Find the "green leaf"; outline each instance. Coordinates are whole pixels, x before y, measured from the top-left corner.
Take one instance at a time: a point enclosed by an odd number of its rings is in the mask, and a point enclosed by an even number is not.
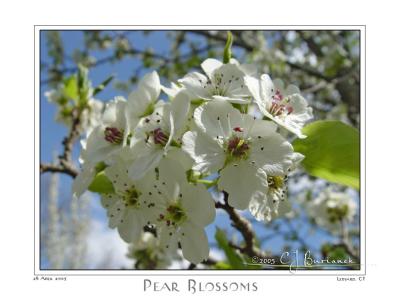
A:
[[[80,63],[78,66],[77,84],[79,93],[79,103],[81,106],[85,106],[88,101],[90,84],[89,82],[88,75],[88,69],[82,65]]]
[[[63,92],[65,97],[72,100],[77,101],[79,97],[77,81],[77,79],[75,75],[73,75],[64,80],[64,90]]]
[[[215,235],[215,238],[217,242],[219,247],[224,251],[231,269],[246,269],[246,266],[243,259],[229,244],[228,240],[225,235],[224,231],[220,229],[217,227]],[[227,268],[226,264],[224,267]]]
[[[100,92],[114,79],[114,75],[112,75],[109,77],[100,84],[95,88],[94,87],[93,93],[92,95],[94,96]]]
[[[111,181],[107,178],[103,170],[97,174],[92,182],[88,188],[90,191],[102,194],[111,193],[115,192],[114,191],[113,185]]]
[[[359,189],[360,169],[360,138],[358,130],[350,126],[338,121],[318,121],[309,124],[303,128],[303,133],[308,136],[306,139],[296,139],[293,144],[295,151],[302,153],[306,157],[302,162],[303,167],[312,175],[323,178],[329,181],[349,186],[354,188]]]
[[[233,37],[231,32],[229,30],[227,33],[227,39],[226,44],[224,50],[223,59],[223,63],[225,64],[229,63],[230,59],[231,59],[232,53],[231,49],[233,42]]]
[[[215,269],[226,270],[232,269],[230,268],[232,267],[228,264],[224,262],[217,262],[214,266]]]

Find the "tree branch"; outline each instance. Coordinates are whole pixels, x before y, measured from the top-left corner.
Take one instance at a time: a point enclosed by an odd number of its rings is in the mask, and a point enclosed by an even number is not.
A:
[[[228,204],[228,193],[224,191],[224,203],[216,202],[215,207],[224,210],[229,216],[232,222],[232,226],[236,228],[241,234],[244,240],[245,244],[242,248],[242,246],[235,245],[231,242],[231,246],[236,249],[250,257],[258,256],[257,257],[261,258],[266,256],[256,247],[255,242],[255,236],[250,223],[246,219],[239,215],[233,207]]]
[[[79,137],[81,133],[81,120],[82,110],[78,108],[75,108],[72,113],[72,122],[69,133],[64,139],[62,143],[64,147],[63,154],[59,156],[59,165],[51,164],[40,164],[40,173],[53,172],[63,173],[69,175],[74,178],[78,175],[78,170],[74,166],[72,159],[72,154],[73,146],[75,142]]]
[[[47,172],[56,173],[63,173],[68,175],[74,178],[77,176],[78,172],[76,169],[70,166],[67,167],[58,165],[50,164],[40,164],[40,173],[42,173],[42,174]]]
[[[200,48],[189,52],[179,56],[175,56],[169,57],[156,53],[151,53],[144,50],[133,48],[123,51],[121,55],[132,55],[130,56],[139,55],[144,55],[146,54],[150,56],[154,59],[156,59],[162,62],[162,65],[166,65],[172,63],[178,62],[178,59],[183,59],[188,58],[194,55],[198,55],[210,49],[207,45],[206,47]],[[110,63],[117,59],[114,53],[113,55],[107,56],[87,66],[88,68],[92,68],[108,63]],[[58,74],[67,74],[76,72],[78,69],[78,67],[71,67],[55,70],[53,71]],[[46,84],[58,79],[58,76],[54,77],[45,79],[40,84]]]
[[[335,76],[327,76],[320,72],[314,69],[307,66],[296,63],[289,62],[288,60],[284,60],[284,62],[294,69],[302,71],[312,76],[328,81],[330,81],[337,77]],[[226,37],[222,35],[218,34],[214,34],[208,31],[202,31],[192,30],[191,33],[203,36],[204,37],[218,41],[224,44],[226,41]],[[235,36],[234,45],[244,49],[251,52],[255,50],[254,46],[249,44],[240,37],[237,33]],[[234,30],[232,33],[235,34]]]

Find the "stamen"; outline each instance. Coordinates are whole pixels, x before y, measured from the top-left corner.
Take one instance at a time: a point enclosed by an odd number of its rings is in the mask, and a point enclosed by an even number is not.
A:
[[[249,144],[247,141],[239,137],[235,136],[233,136],[227,143],[227,150],[230,155],[236,158],[242,158],[246,156],[247,156],[248,150],[250,149]]]
[[[161,129],[162,128],[158,128],[154,130],[153,129],[152,135],[153,133],[154,143],[156,144],[164,146],[167,144],[169,137],[169,136],[164,133]]]
[[[284,97],[278,89],[272,97],[272,102],[268,110],[274,116],[281,116],[283,117],[288,115],[292,113],[293,111],[293,107],[289,105],[290,100],[290,96],[285,98]]]
[[[114,127],[106,127],[104,131],[105,140],[108,142],[112,144],[116,144],[117,145],[122,143],[124,134],[124,131]]]

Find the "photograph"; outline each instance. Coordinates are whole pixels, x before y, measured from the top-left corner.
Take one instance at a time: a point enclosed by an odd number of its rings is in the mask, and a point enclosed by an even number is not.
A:
[[[365,271],[364,236],[364,186],[362,169],[363,127],[363,48],[361,27],[256,28],[218,27],[145,28],[101,26],[95,27],[42,26],[35,29],[38,119],[37,135],[38,157],[36,210],[35,269],[43,273],[56,271],[60,274],[83,271],[128,273],[143,272],[209,272],[213,274],[248,271],[252,274],[314,274],[329,272],[340,274]]]

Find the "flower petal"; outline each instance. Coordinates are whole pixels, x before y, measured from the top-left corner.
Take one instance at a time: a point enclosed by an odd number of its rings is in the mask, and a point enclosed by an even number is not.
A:
[[[256,119],[251,127],[251,129],[249,133],[248,133],[250,137],[257,138],[261,137],[261,138],[270,136],[272,133],[276,132],[277,127],[275,123],[270,121]]]
[[[225,160],[225,155],[222,148],[218,143],[208,136],[203,133],[199,132],[193,132],[189,131],[184,134],[182,140],[183,142],[182,149],[190,155],[195,162],[193,169],[202,173],[215,172],[222,168]]]
[[[143,227],[145,224],[142,214],[132,209],[131,210],[127,210],[124,215],[121,219],[120,223],[118,226],[118,230],[119,234],[124,241],[128,243],[130,243],[138,241],[142,232]]]
[[[109,226],[110,228],[114,228],[118,226],[124,218],[126,213],[125,207],[122,201],[120,201],[117,197],[117,200],[113,202],[107,210],[107,215],[109,218]]]
[[[128,169],[129,173],[129,177],[134,180],[140,179],[150,170],[156,167],[163,156],[164,152],[163,149],[157,146],[148,146],[144,141],[140,141],[135,144],[137,146],[133,150],[137,156],[129,167]]]
[[[230,205],[238,209],[243,210],[247,208],[251,199],[259,192],[264,193],[267,188],[267,181],[266,174],[260,169],[258,169],[247,161],[240,161],[242,162],[231,164],[229,165],[222,170],[220,174],[220,178],[218,184],[219,189],[228,192],[229,196],[229,200],[228,201]]]
[[[166,94],[167,94],[169,98],[174,98],[182,89],[181,87],[176,84],[177,83],[172,82],[170,87],[161,86],[162,91]]]
[[[109,193],[111,194],[103,194],[101,197],[101,203],[104,208],[108,210],[116,203],[119,201],[119,197],[115,194],[113,193]]]
[[[176,251],[178,248],[178,233],[173,226],[162,226],[159,232],[160,238],[160,245],[162,248],[172,252]]]
[[[104,112],[103,115],[102,121],[105,126],[110,126],[117,127],[121,129],[124,129],[126,124],[125,119],[126,100],[122,97],[115,97],[113,100],[108,103],[107,104]]]
[[[182,204],[187,214],[191,221],[199,226],[205,226],[213,222],[215,218],[215,203],[210,194],[204,186],[200,185],[192,186],[194,185],[184,184],[181,189],[182,199]]]
[[[186,171],[191,169],[194,163],[194,161],[188,153],[182,150],[182,148],[172,147],[171,148],[168,152],[167,156],[166,157],[170,159],[174,160],[181,164],[181,165],[184,169]]]
[[[146,74],[141,80],[138,85],[139,89],[147,90],[150,96],[150,99],[155,102],[158,98],[161,90],[161,86],[159,77],[156,71],[153,71],[153,72]]]
[[[239,113],[229,102],[225,101],[211,101],[204,104],[197,108],[194,112],[194,117],[196,125],[204,132],[213,138],[216,138],[217,136],[226,138],[230,136],[232,132],[232,128],[230,124],[229,115]]]
[[[101,161],[105,161],[108,157],[117,152],[122,148],[118,145],[115,145],[110,143],[105,140],[104,133],[104,127],[99,126],[92,130],[92,131],[88,137],[86,143],[86,147],[81,153],[82,158],[85,162],[89,162],[93,165]]]
[[[184,258],[195,264],[199,263],[208,258],[209,254],[209,247],[207,237],[204,229],[190,222],[187,222],[181,226],[181,240],[182,250]]]
[[[266,193],[258,192],[257,192],[251,200],[249,204],[249,209],[250,213],[254,216],[257,221],[266,222],[270,222],[272,219],[272,206],[270,202],[267,197]]]
[[[271,192],[267,193],[260,193],[250,201],[249,210],[254,217],[259,221],[265,222],[269,222],[274,219],[285,216],[289,212],[291,211],[291,207],[290,203],[286,197],[282,197],[278,196],[278,197]]]
[[[129,177],[127,173],[128,171],[126,167],[122,161],[117,161],[111,166],[106,168],[105,171],[106,176],[107,176],[112,183],[115,191],[118,193],[123,193],[126,189],[131,187],[133,184],[132,180]]]
[[[216,59],[210,58],[207,59],[201,63],[201,67],[203,70],[207,75],[210,79],[212,76],[212,75],[216,69],[220,68],[223,64],[223,63]]]
[[[284,139],[283,137],[276,133],[274,133],[267,137],[255,140],[251,145],[250,161],[254,161],[256,166],[261,168],[269,175],[285,175],[288,169],[292,163],[291,156],[293,152],[293,148],[291,144]]]
[[[212,80],[215,84],[217,80],[215,78],[221,78],[221,82],[218,86],[223,86],[224,90],[224,96],[230,98],[234,98],[239,99],[250,96],[249,91],[245,85],[244,82],[245,73],[241,70],[239,66],[234,64],[224,64],[214,72]]]
[[[90,165],[86,164],[84,165],[83,166],[82,171],[77,175],[73,182],[72,189],[74,197],[75,196],[79,198],[88,188],[95,176],[95,168]]]
[[[185,121],[186,122],[188,115],[190,107],[190,102],[189,98],[187,94],[183,92],[180,92],[174,99],[172,102],[171,107],[171,114],[173,122],[173,126],[175,129],[179,129],[184,126]]]
[[[233,103],[242,104],[248,104],[252,101],[246,97],[248,96],[244,96],[247,98],[243,98],[232,96],[227,96],[213,95],[212,98],[212,100],[220,101],[224,101]]]
[[[206,88],[205,87],[208,80],[206,76],[200,73],[196,72],[193,72],[186,75],[181,79],[177,81],[182,84],[186,89],[196,97],[199,98],[204,99],[208,99],[209,97],[208,93],[208,89]]]
[[[168,158],[163,158],[160,162],[158,168],[159,166],[159,174],[160,180],[167,180],[170,182],[176,182],[181,183],[186,182],[186,175],[185,171],[182,166],[178,161]]]

